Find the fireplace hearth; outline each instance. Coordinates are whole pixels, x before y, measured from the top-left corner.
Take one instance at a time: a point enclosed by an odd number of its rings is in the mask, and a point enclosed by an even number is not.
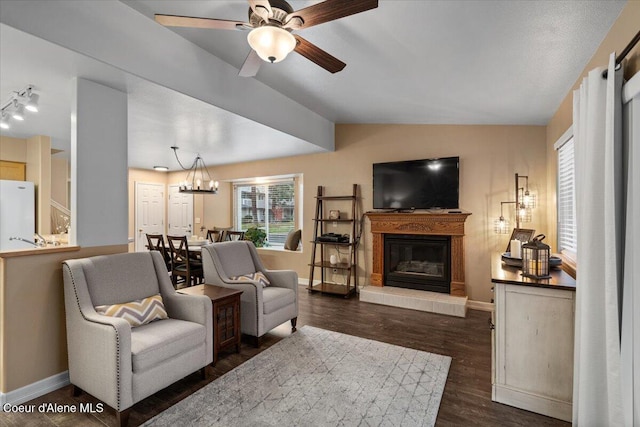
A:
[[[384,281],[386,286],[391,286],[445,293],[450,293],[450,283],[451,279],[450,266],[450,236],[416,235],[405,235],[387,234],[384,238]]]

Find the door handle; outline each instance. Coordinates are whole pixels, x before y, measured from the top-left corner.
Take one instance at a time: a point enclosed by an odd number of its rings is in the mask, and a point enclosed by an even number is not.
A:
[[[143,231],[143,229],[139,229],[139,232],[142,233]]]

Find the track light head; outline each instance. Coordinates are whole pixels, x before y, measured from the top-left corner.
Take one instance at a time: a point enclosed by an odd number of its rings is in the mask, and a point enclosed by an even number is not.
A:
[[[12,114],[12,116],[15,120],[22,121],[24,120],[24,105],[20,103],[16,100],[14,99],[15,110]]]
[[[30,89],[28,91],[28,101],[25,107],[28,111],[34,112],[38,112],[39,110],[38,106],[39,96],[38,94],[32,93]]]
[[[4,111],[3,111],[0,118],[0,128],[5,129],[9,129],[10,127],[9,121],[10,119],[8,114],[4,113]]]

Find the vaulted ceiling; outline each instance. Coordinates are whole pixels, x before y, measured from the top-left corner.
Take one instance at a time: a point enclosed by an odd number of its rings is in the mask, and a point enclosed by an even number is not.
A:
[[[625,1],[426,1],[380,0],[378,8],[299,31],[300,35],[348,64],[342,72],[331,74],[294,52],[278,64],[263,64],[254,79],[333,123],[515,124],[546,125],[623,8]],[[323,148],[274,127],[251,120],[210,102],[204,102],[136,77],[124,70],[45,41],[3,24],[0,28],[0,101],[4,102],[11,92],[31,82],[41,91],[42,115],[29,117],[22,127],[1,133],[14,136],[52,134],[56,148],[66,149],[69,139],[70,79],[78,76],[93,79],[129,93],[129,164],[138,168],[171,161],[169,146],[177,144],[182,150],[200,152],[208,163],[217,164],[323,151]],[[154,13],[240,20],[247,20],[247,1],[122,0],[123,4],[152,21]],[[239,70],[249,51],[245,32],[186,28],[166,28]],[[291,6],[298,10],[318,1],[294,1]],[[144,47],[152,51],[163,52],[159,42]],[[66,7],[84,8],[82,2],[67,2]],[[251,96],[245,94],[240,101],[251,104]],[[122,22],[112,22],[114,33]]]

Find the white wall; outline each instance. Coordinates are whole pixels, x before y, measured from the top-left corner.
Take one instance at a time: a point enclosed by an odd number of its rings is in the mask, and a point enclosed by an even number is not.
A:
[[[72,217],[71,242],[86,247],[127,244],[128,214],[127,181],[128,177],[127,162],[127,94],[85,79],[78,78],[73,81],[71,141],[71,182],[72,188],[71,205]]]

